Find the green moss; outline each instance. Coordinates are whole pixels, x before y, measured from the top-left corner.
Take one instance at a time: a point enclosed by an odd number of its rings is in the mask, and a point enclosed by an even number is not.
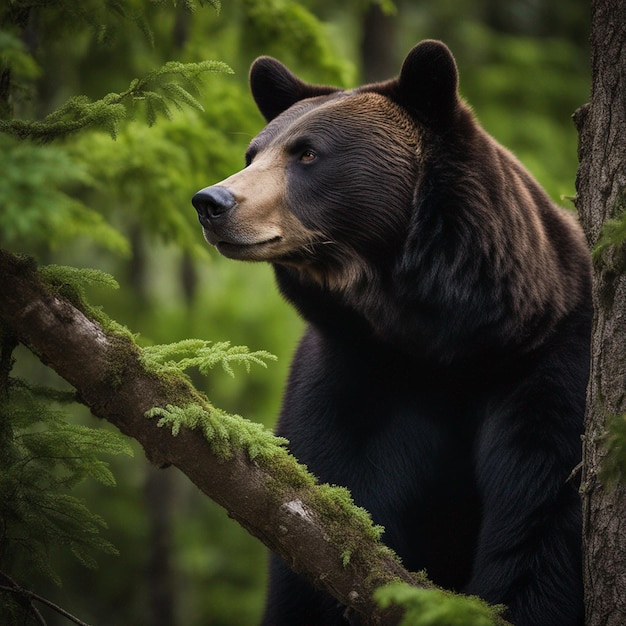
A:
[[[607,418],[607,433],[605,437],[605,443],[607,451],[607,455],[602,464],[600,476],[605,485],[610,485],[618,481],[623,483],[626,479],[626,415],[617,415]]]
[[[374,524],[369,513],[363,508],[355,504],[349,491],[343,487],[321,484],[307,494],[309,505],[321,518],[334,545],[338,546],[338,555],[343,567],[353,566],[357,568],[364,568],[368,573],[368,581],[374,585],[389,581],[389,573],[387,569],[378,571],[376,564],[392,559],[401,562],[395,553],[380,541],[384,530],[382,526]]]
[[[370,540],[379,541],[384,531],[382,526],[374,525],[369,513],[363,508],[356,505],[353,500],[350,491],[344,487],[321,484],[317,490],[313,498],[317,509],[330,521],[335,525],[341,527],[347,524],[359,528]]]
[[[382,609],[391,606],[401,606],[404,610],[404,614],[399,626],[495,626],[507,623],[500,617],[505,607],[499,606],[490,606],[481,599],[474,596],[463,596],[439,589],[426,589],[412,586],[405,583],[397,582],[383,586],[376,591],[374,597]]]
[[[606,220],[602,226],[601,232],[597,242],[592,251],[592,257],[596,267],[620,274],[624,273],[626,266],[626,226],[626,189],[619,191],[611,212],[612,217]]]
[[[344,568],[348,566],[350,562],[351,556],[351,550],[347,549],[342,552],[341,556],[342,564]]]
[[[117,281],[110,275],[99,270],[56,265],[49,265],[38,268],[38,275],[51,291],[66,299],[74,306],[88,317],[99,324],[106,333],[124,336],[134,340],[133,334],[124,326],[114,321],[105,314],[100,307],[95,307],[87,302],[85,291],[86,286],[97,286],[115,289],[119,288]]]
[[[201,404],[195,403],[189,403],[183,406],[177,406],[169,404],[165,407],[155,407],[145,413],[147,418],[159,418],[157,425],[170,427],[173,435],[177,436],[182,428],[187,428],[191,430],[200,430],[216,455],[226,459],[231,458],[235,450],[244,450],[252,460],[273,458],[287,442],[283,439],[276,437],[262,425],[228,413],[215,407],[207,401]]]
[[[311,487],[317,485],[317,479],[308,471],[306,467],[298,462],[282,445],[272,456],[260,460],[261,465],[271,466],[272,475],[276,477],[275,481],[269,484],[270,491],[274,491],[275,497],[280,497],[285,485],[288,485],[295,490],[303,490]]]

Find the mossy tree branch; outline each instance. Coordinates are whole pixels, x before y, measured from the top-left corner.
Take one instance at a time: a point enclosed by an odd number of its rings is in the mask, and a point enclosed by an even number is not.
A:
[[[379,540],[380,529],[374,526],[365,512],[353,504],[346,489],[321,485],[283,448],[284,441],[264,433],[241,418],[241,434],[228,434],[236,418],[231,415],[213,442],[207,433],[215,432],[215,410],[206,397],[196,390],[185,376],[165,368],[154,368],[128,333],[106,329],[85,306],[60,294],[64,290],[55,288],[33,262],[0,250],[0,324],[76,389],[78,397],[98,417],[106,419],[142,445],[149,460],[161,467],[175,465],[203,492],[227,510],[229,515],[286,561],[296,571],[358,614],[361,624],[400,624],[403,614],[393,597],[408,594],[396,585],[431,590],[433,595],[412,598],[413,611],[423,614],[431,606],[441,607],[451,594],[435,588],[423,575],[409,573]],[[444,612],[454,623],[508,626],[498,612],[476,598],[458,597]],[[373,595],[381,586],[397,583],[379,606]],[[160,426],[169,424],[187,406],[189,414],[171,430]]]
[[[56,293],[42,280],[33,264],[0,250],[0,321],[7,327],[46,364],[75,387],[81,399],[97,417],[104,418],[141,443],[148,458],[158,466],[174,465],[182,471],[207,495],[226,508],[230,516],[282,557],[296,570],[362,615],[368,624],[396,624],[400,617],[397,607],[381,610],[372,599],[373,590],[383,584],[399,580],[415,584],[416,578],[403,569],[395,557],[366,529],[362,519],[354,518],[350,505],[328,495],[278,444],[272,458],[256,458],[253,462],[243,449],[233,449],[228,457],[214,453],[201,430],[181,429],[176,437],[168,429],[158,427],[156,419],[146,419],[146,413],[155,407],[201,405],[208,401],[183,377],[174,377],[150,371],[142,364],[140,349],[125,335],[108,332],[69,301]],[[350,558],[345,559],[347,535],[351,537]]]

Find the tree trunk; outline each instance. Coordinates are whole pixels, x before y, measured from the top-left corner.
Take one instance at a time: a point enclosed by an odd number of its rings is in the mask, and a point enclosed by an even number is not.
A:
[[[176,576],[172,566],[173,522],[173,512],[175,508],[175,475],[170,471],[161,471],[151,465],[147,465],[144,495],[146,505],[150,538],[149,543],[149,550],[145,573],[148,591],[148,616],[146,622],[147,626],[173,626],[176,622]]]
[[[605,247],[603,253],[594,255],[594,283],[593,292],[595,315],[592,336],[591,372],[588,391],[582,486],[585,557],[584,565],[586,626],[623,626],[626,622],[626,485],[619,482],[608,483],[599,477],[607,454],[606,444],[607,420],[626,413],[626,243]],[[605,221],[623,216],[626,206],[626,3],[622,0],[592,0],[591,46],[592,86],[590,103],[579,110],[575,117],[580,136],[579,151],[580,165],[577,180],[577,206],[591,250],[597,246]]]
[[[362,19],[362,34],[360,46],[361,71],[363,82],[368,83],[383,80],[396,73],[399,61],[396,54],[396,39],[398,20],[397,15],[388,15],[384,13],[379,4],[371,3],[365,12]]]

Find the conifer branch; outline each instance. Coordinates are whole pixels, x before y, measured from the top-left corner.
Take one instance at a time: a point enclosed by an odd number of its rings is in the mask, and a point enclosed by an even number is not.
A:
[[[209,60],[196,63],[169,62],[160,68],[132,81],[127,90],[119,93],[109,93],[99,100],[91,102],[86,96],[76,96],[69,99],[57,109],[40,121],[14,120],[0,120],[0,132],[22,139],[28,139],[44,143],[65,137],[79,130],[92,127],[105,128],[115,139],[121,122],[133,117],[138,105],[145,104],[146,120],[149,125],[154,124],[159,114],[171,119],[171,111],[168,105],[173,105],[178,109],[188,106],[202,111],[203,107],[194,94],[204,74],[211,72],[234,73],[225,63]]]
[[[64,609],[46,598],[22,587],[4,572],[0,571],[0,579],[4,579],[7,584],[0,584],[0,591],[11,593],[17,596],[20,601],[28,604],[28,608],[35,618],[42,626],[46,626],[46,622],[38,609],[34,606],[33,601],[40,602],[53,610],[60,615],[71,621],[79,626],[90,626]]]

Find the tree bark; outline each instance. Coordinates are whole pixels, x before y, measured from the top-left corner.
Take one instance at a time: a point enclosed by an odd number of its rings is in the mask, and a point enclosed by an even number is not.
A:
[[[626,243],[607,247],[601,255],[595,255],[593,293],[595,314],[592,335],[592,357],[586,416],[586,433],[584,438],[582,494],[583,500],[586,626],[623,626],[626,622],[626,485],[619,483],[606,484],[600,477],[606,453],[607,418],[626,414]],[[592,0],[591,43],[592,86],[590,103],[576,112],[575,119],[579,132],[579,153],[580,165],[577,180],[577,207],[590,247],[594,250],[600,238],[606,220],[622,217],[626,207],[626,4],[623,0]]]
[[[186,474],[203,492],[228,510],[229,515],[280,556],[297,572],[359,614],[363,624],[397,624],[402,614],[398,607],[381,610],[372,599],[373,590],[384,584],[399,580],[416,585],[417,579],[403,568],[382,544],[366,534],[362,525],[349,519],[350,509],[335,516],[318,506],[320,490],[317,485],[306,484],[291,471],[285,471],[284,459],[251,460],[244,451],[235,450],[228,460],[217,456],[199,430],[181,429],[176,437],[168,429],[157,427],[157,420],[146,418],[145,413],[153,407],[180,406],[207,401],[183,378],[175,380],[147,371],[140,361],[138,348],[128,338],[107,332],[67,300],[55,293],[41,280],[32,264],[0,250],[0,320],[45,363],[76,388],[81,399],[97,417],[104,418],[141,443],[148,458],[158,466],[174,465]],[[348,531],[358,538],[346,564],[345,559],[346,545],[338,538],[338,525],[344,538]]]
[[[379,4],[373,3],[368,6],[362,18],[362,33],[360,48],[361,71],[363,82],[367,83],[380,81],[394,75],[397,71],[399,61],[396,54],[396,39],[398,20],[397,15],[385,15]]]
[[[176,622],[176,575],[172,565],[173,523],[175,476],[170,472],[160,471],[151,465],[147,465],[144,493],[149,529],[149,550],[145,574],[148,591],[148,609],[147,626],[174,626]]]

